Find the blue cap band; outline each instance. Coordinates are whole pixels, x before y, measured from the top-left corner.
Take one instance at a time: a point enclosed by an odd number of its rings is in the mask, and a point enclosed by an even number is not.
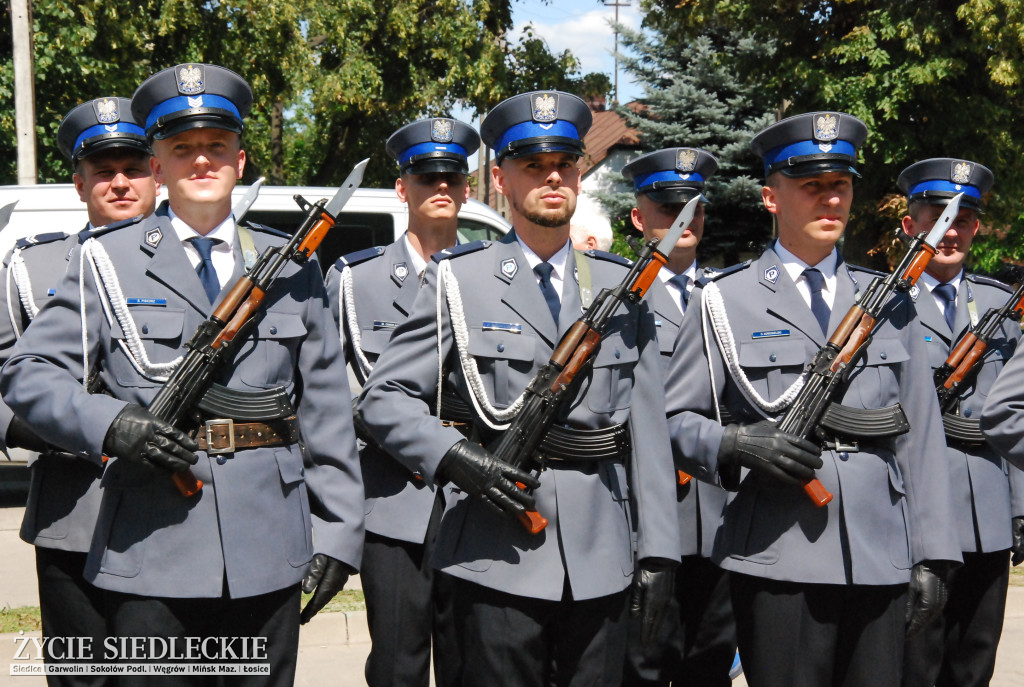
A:
[[[938,191],[954,193],[962,192],[969,196],[980,199],[981,195],[977,188],[968,184],[962,184],[958,185],[948,180],[928,180],[916,185],[909,190],[908,196],[913,196],[919,193],[930,191]]]
[[[229,99],[213,94],[204,93],[197,96],[178,96],[162,102],[153,107],[146,120],[146,130],[150,129],[162,116],[199,107],[208,108],[212,107],[227,110],[240,120],[242,119],[236,106]],[[202,104],[198,106],[191,105],[188,100],[202,97]]]
[[[768,151],[763,158],[766,176],[772,166],[781,161],[789,158],[824,154],[820,147],[821,143],[813,140],[804,140]],[[837,140],[831,143],[831,148],[827,154],[838,155],[845,155],[855,159],[856,155],[856,148],[852,143],[841,140]]]
[[[72,151],[78,151],[83,142],[88,139],[97,136],[114,133],[133,134],[143,137],[145,136],[143,129],[135,124],[121,121],[114,125],[105,125],[101,124],[90,127],[81,133],[75,141]],[[114,126],[114,131],[109,130],[111,126]]]
[[[449,152],[464,158],[468,156],[467,151],[460,145],[453,143],[440,143],[432,141],[415,145],[402,152],[399,157],[399,165],[404,166],[413,156],[442,151]]]
[[[706,180],[700,174],[693,172],[686,174],[673,170],[664,170],[641,176],[634,177],[634,187],[635,191],[660,181],[680,181],[702,183]]]
[[[557,120],[549,124],[543,124],[532,121],[522,122],[511,127],[500,137],[493,147],[494,151],[503,151],[510,143],[520,140],[548,136],[579,139],[578,131],[573,123],[565,120]]]

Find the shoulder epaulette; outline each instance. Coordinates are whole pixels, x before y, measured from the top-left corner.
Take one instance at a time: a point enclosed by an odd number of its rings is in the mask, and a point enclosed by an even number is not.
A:
[[[136,224],[144,219],[145,215],[137,215],[137,216],[90,229],[87,228],[78,234],[79,242],[83,242],[89,238],[94,238],[112,231]]]
[[[1001,281],[993,278],[977,274],[966,274],[964,278],[973,283],[982,284],[999,288],[1009,293],[1015,291],[1012,287]]]
[[[750,266],[753,262],[751,259],[743,262],[720,269],[706,279],[705,282],[717,281],[722,278],[743,270]]]
[[[605,251],[595,249],[591,249],[583,252],[589,257],[616,263],[627,267],[632,266],[633,262],[617,254]]]
[[[258,223],[245,221],[244,224],[251,229],[282,238],[288,239],[292,236],[283,231]]]
[[[383,255],[385,251],[385,247],[376,246],[347,254],[339,258],[336,262],[335,266],[339,271],[346,266],[350,267]]]
[[[30,246],[49,243],[67,238],[67,234],[60,232],[49,232],[19,239],[15,244],[15,248],[26,248]]]
[[[441,262],[442,260],[449,259],[472,253],[486,248],[491,245],[491,241],[483,240],[478,240],[469,243],[456,245],[433,254],[430,258],[435,262]]]
[[[850,269],[869,274],[873,276],[885,277],[889,275],[884,272],[862,266],[852,264],[848,264]]]

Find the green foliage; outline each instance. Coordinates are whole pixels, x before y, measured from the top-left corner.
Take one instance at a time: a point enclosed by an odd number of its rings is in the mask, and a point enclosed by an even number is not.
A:
[[[1024,198],[1024,177],[1016,173],[1024,148],[1024,132],[1019,114],[1024,101],[1020,76],[1024,71],[1024,7],[1019,0],[938,0],[924,4],[894,0],[652,0],[646,22],[682,46],[707,32],[731,29],[749,31],[757,40],[775,42],[777,52],[772,60],[735,60],[731,67],[745,79],[758,82],[783,116],[822,109],[844,110],[864,119],[871,131],[863,151],[862,178],[857,181],[853,214],[845,241],[845,252],[851,260],[869,262],[867,252],[882,243],[893,226],[891,217],[878,212],[898,190],[894,182],[900,171],[917,160],[933,157],[963,157],[981,162],[995,171],[996,184],[984,222],[1000,230],[990,236],[1006,236],[1011,246],[1001,247],[1018,258],[1023,257],[1021,202]],[[980,240],[974,258],[986,264],[998,238]]]
[[[371,156],[366,184],[392,184],[396,169],[384,153],[384,142],[393,131],[415,118],[450,112],[457,104],[482,112],[522,88],[571,85],[579,64],[568,51],[554,56],[542,41],[528,34],[511,44],[505,37],[512,24],[509,0],[259,0],[137,0],[129,5],[91,0],[34,0],[33,17],[39,181],[68,181],[71,170],[54,146],[56,130],[65,113],[79,103],[99,96],[131,96],[139,83],[155,71],[184,62],[201,61],[223,65],[246,77],[254,91],[254,103],[246,131],[247,164],[245,182],[265,173],[274,184],[339,184],[357,160]],[[14,182],[16,157],[13,107],[0,111],[0,182]],[[0,47],[7,48],[0,65],[0,94],[14,102],[10,20],[0,24]]]
[[[718,265],[733,264],[760,250],[769,237],[770,222],[760,203],[760,164],[749,150],[750,137],[774,118],[758,84],[736,77],[732,65],[742,61],[769,61],[773,53],[773,45],[756,42],[739,32],[708,32],[684,44],[676,42],[656,28],[645,33],[620,27],[623,44],[634,56],[622,58],[623,67],[645,88],[641,108],[618,108],[630,126],[637,128],[645,151],[677,146],[698,147],[710,151],[719,161],[719,172],[709,180],[705,190],[710,201],[704,237],[698,251],[700,261]],[[599,194],[599,199],[627,231],[633,229],[628,214],[635,201],[631,193]]]

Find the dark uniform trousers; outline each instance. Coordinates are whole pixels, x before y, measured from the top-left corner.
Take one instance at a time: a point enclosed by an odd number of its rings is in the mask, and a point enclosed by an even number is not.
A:
[[[364,544],[361,577],[367,610],[367,620],[373,644],[365,665],[365,678],[369,686],[429,687],[431,637],[434,645],[434,682],[437,687],[453,687],[458,684],[460,670],[458,647],[453,636],[450,577],[430,567],[430,559],[444,507],[443,493],[439,489],[423,544],[416,544],[367,532]]]
[[[641,643],[641,617],[629,619],[629,645],[623,687],[661,687],[691,685],[695,687],[723,687],[731,684],[729,673],[736,654],[736,630],[731,605],[729,580],[730,574],[699,554],[682,557],[682,563],[676,570],[675,593],[669,603],[657,637],[646,646]]]
[[[622,671],[626,642],[626,614],[628,591],[588,600],[573,601],[567,581],[561,601],[540,600],[510,594],[451,577],[453,610],[463,661],[462,687],[615,687],[622,685]]]
[[[179,653],[184,653],[185,637],[237,638],[232,646],[236,659],[209,642],[209,654],[217,652],[213,657],[192,661],[173,661],[157,658],[142,661],[134,660],[122,650],[117,658],[126,663],[249,663],[270,665],[270,674],[233,675],[227,678],[215,675],[119,675],[117,685],[128,687],[151,687],[155,682],[162,687],[199,687],[226,683],[257,687],[289,687],[294,684],[299,635],[300,590],[298,585],[251,597],[229,598],[227,588],[221,598],[173,598],[147,597],[108,591],[106,607],[114,642],[130,642],[132,638],[145,638],[148,646],[149,638],[178,638]],[[264,656],[243,658],[244,644],[239,640],[246,639],[250,648],[253,638],[263,638]]]
[[[730,580],[740,654],[748,687],[893,687],[899,684],[902,663],[905,632],[906,585],[842,585],[791,583],[733,573]]]
[[[964,553],[964,565],[952,572],[950,596],[944,612],[906,644],[904,661],[904,687],[971,687],[988,685],[994,672],[997,646],[1002,629],[1010,567],[1008,550],[987,553]]]
[[[102,662],[104,640],[107,635],[104,613],[104,591],[86,582],[83,575],[87,553],[39,547],[35,547],[42,634],[44,638],[62,638],[57,643],[46,643],[46,664]],[[111,678],[101,675],[48,675],[47,685],[65,687],[108,684]],[[81,637],[90,639],[91,661],[76,655],[64,655],[65,649],[76,649],[67,645],[63,639],[72,637],[77,647]],[[54,649],[60,652],[59,658],[50,654]]]

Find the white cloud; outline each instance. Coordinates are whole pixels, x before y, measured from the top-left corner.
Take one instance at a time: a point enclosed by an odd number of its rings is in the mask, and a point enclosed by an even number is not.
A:
[[[611,24],[615,16],[615,9],[591,2],[557,3],[545,6],[539,2],[513,3],[516,22],[513,35],[517,40],[526,24],[532,24],[536,35],[542,37],[554,53],[569,50],[581,61],[581,73],[600,71],[612,75],[614,64],[613,56],[614,34]],[[633,28],[640,28],[641,15],[637,6],[618,7],[620,24]],[[623,85],[623,76],[620,69],[620,89]]]

